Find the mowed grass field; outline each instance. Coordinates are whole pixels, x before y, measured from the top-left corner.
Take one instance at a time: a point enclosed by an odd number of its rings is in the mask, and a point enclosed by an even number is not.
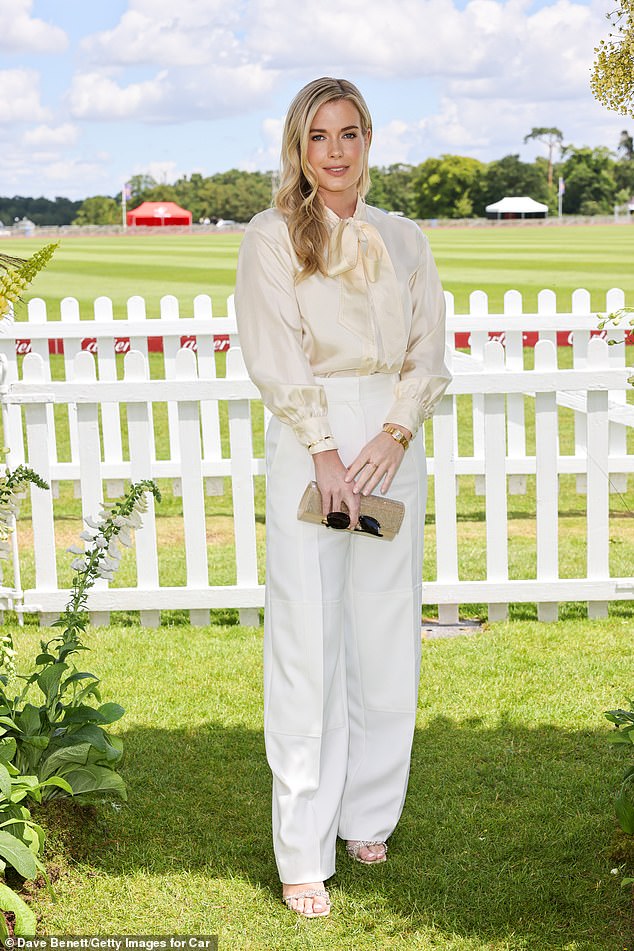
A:
[[[89,814],[61,806],[37,810],[48,834],[46,861],[55,884],[55,901],[39,886],[27,897],[38,916],[38,934],[219,934],[219,951],[383,951],[617,951],[633,947],[632,892],[619,883],[634,871],[631,841],[617,833],[612,796],[631,754],[609,744],[604,709],[625,705],[632,694],[632,604],[624,601],[610,605],[610,619],[588,621],[585,605],[562,605],[559,624],[538,624],[534,605],[512,605],[509,623],[486,625],[474,636],[423,640],[421,686],[409,795],[385,865],[369,870],[346,860],[340,846],[336,877],[330,883],[334,911],[328,921],[301,921],[282,907],[270,839],[270,783],[262,737],[261,628],[239,628],[236,611],[212,612],[211,625],[191,628],[185,612],[163,612],[160,630],[143,629],[134,613],[113,613],[110,626],[87,631],[88,667],[102,678],[103,700],[121,702],[127,713],[114,729],[124,740],[129,801],[117,810],[102,804]],[[445,287],[456,295],[457,310],[466,309],[470,290],[485,289],[498,310],[509,287],[521,290],[529,310],[542,286],[556,290],[563,310],[577,286],[591,290],[593,307],[602,308],[607,287],[622,287],[634,304],[634,228],[618,227],[434,230],[429,233]],[[239,235],[167,236],[66,240],[32,292],[48,300],[51,317],[58,317],[61,297],[76,296],[87,319],[95,297],[105,293],[114,300],[116,317],[124,316],[126,298],[137,293],[147,298],[149,317],[156,317],[161,295],[177,295],[185,317],[196,294],[211,293],[217,316],[226,314],[226,297],[233,289]],[[460,577],[484,577],[486,542],[484,498],[475,494],[472,477],[461,477],[459,499]],[[563,577],[583,574],[586,560],[585,497],[576,493],[573,476],[560,482],[560,572]],[[227,479],[223,496],[206,497],[210,584],[235,581],[231,490]],[[166,480],[157,514],[162,584],[185,584],[182,501]],[[529,577],[535,573],[535,481],[529,477],[526,495],[509,495],[510,576]],[[614,575],[634,576],[634,496],[611,495],[611,570]],[[70,583],[68,546],[81,530],[80,501],[65,483],[55,504],[60,584]],[[4,627],[15,636],[20,671],[37,652],[41,634],[32,615],[20,629],[8,613]],[[28,498],[19,523],[24,586],[34,584]],[[255,478],[259,562],[263,578],[265,537],[263,477]],[[433,491],[427,517],[425,577],[435,576],[435,528]],[[460,398],[460,453],[471,452],[469,397]],[[165,405],[155,412],[157,456],[168,454]],[[127,549],[114,585],[135,584],[135,552]],[[572,451],[572,413],[560,410],[561,451]],[[69,458],[68,428],[58,407],[60,458]],[[25,255],[43,242],[14,241],[1,249]],[[528,449],[534,450],[533,407],[527,397]],[[262,450],[262,413],[253,414],[256,451]],[[463,613],[486,618],[486,605],[469,605]],[[63,375],[62,356],[53,359],[53,375]],[[559,349],[562,366],[570,361],[570,348]],[[220,404],[226,452],[226,407]]]
[[[467,311],[470,292],[478,288],[489,293],[491,310],[501,310],[505,290],[517,289],[525,296],[525,309],[535,309],[538,291],[545,287],[557,291],[560,309],[569,309],[571,292],[582,286],[591,292],[593,309],[603,310],[607,288],[622,287],[629,303],[634,304],[634,227],[627,225],[602,226],[441,228],[427,230],[445,289],[455,294],[457,312]],[[93,299],[104,294],[113,300],[117,317],[125,316],[126,299],[136,294],[146,298],[149,318],[157,316],[161,296],[173,293],[181,303],[181,314],[189,316],[195,295],[205,292],[212,296],[216,316],[226,315],[226,299],[234,289],[236,261],[242,234],[176,235],[145,236],[141,235],[85,238],[64,238],[48,270],[40,276],[28,296],[39,296],[48,300],[50,320],[59,317],[59,301],[67,295],[78,298],[83,319],[91,317]],[[43,244],[39,239],[3,240],[2,251],[26,256]]]

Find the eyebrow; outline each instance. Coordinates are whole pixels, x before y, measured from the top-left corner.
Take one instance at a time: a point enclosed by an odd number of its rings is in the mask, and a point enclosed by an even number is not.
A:
[[[360,127],[357,125],[350,125],[343,128],[339,131],[344,132],[351,130],[358,130]],[[312,128],[310,130],[311,133],[315,132],[320,133],[325,133],[329,130],[324,129]]]

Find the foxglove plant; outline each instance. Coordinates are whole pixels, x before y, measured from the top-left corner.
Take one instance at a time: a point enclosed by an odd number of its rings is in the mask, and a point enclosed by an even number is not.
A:
[[[122,758],[122,744],[119,738],[108,733],[105,728],[123,715],[124,709],[116,703],[101,703],[98,678],[92,673],[78,670],[69,658],[89,648],[81,642],[88,623],[87,604],[89,591],[99,577],[111,580],[121,558],[119,544],[132,545],[131,531],[141,526],[141,516],[147,509],[147,492],[160,502],[160,493],[154,481],[144,480],[130,486],[127,495],[115,502],[104,502],[97,518],[84,518],[87,528],[80,535],[86,547],[72,546],[74,576],[70,599],[54,626],[62,629],[61,633],[47,642],[41,641],[41,651],[35,661],[36,671],[30,675],[19,675],[12,681],[6,674],[0,674],[0,731],[4,731],[4,739],[16,740],[14,763],[21,772],[36,776],[42,784],[54,777],[63,779],[67,786],[61,783],[46,785],[42,793],[43,800],[70,795],[77,801],[86,803],[107,798],[127,799],[125,784],[116,769]],[[27,700],[32,684],[38,685],[45,702],[37,706]],[[24,680],[24,688],[17,694],[13,683]]]

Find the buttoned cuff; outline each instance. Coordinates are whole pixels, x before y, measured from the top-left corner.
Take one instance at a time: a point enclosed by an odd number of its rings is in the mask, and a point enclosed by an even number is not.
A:
[[[423,423],[426,418],[432,414],[433,408],[416,400],[408,398],[402,398],[396,400],[386,416],[385,422],[410,430],[413,438]]]
[[[316,416],[312,417],[307,417],[293,424],[293,430],[299,441],[313,454],[323,451],[337,449],[338,447],[331,430],[328,418],[327,416]]]

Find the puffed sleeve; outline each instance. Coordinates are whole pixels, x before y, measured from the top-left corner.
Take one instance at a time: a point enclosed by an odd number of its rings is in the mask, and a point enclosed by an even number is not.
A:
[[[412,324],[404,361],[400,373],[400,379],[395,388],[395,400],[385,421],[404,426],[415,435],[425,419],[431,416],[436,405],[444,393],[451,379],[451,374],[445,363],[445,299],[437,270],[427,238],[418,229],[418,238],[420,245],[420,262],[411,279]]]
[[[291,426],[300,442],[313,454],[324,450],[337,448],[327,416],[327,401],[324,388],[315,382],[311,367],[302,348],[301,318],[295,294],[294,269],[289,245],[253,222],[247,229],[239,253],[235,294],[236,313],[241,346],[249,375],[260,391],[263,401],[270,411],[283,422]]]

